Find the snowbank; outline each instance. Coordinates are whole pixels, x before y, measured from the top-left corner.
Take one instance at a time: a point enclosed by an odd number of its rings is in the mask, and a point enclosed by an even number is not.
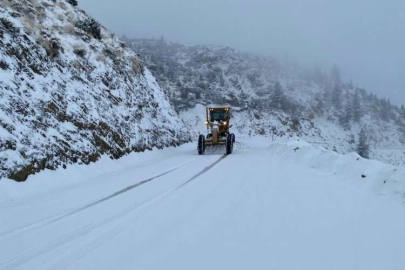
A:
[[[368,160],[361,157],[356,153],[352,153],[344,155],[328,150],[320,146],[314,146],[298,138],[290,140],[280,140],[280,142],[275,143],[270,146],[270,151],[272,155],[283,160],[311,168],[329,175],[335,175],[339,179],[351,181],[355,181],[360,185],[364,185],[376,192],[382,195],[395,195],[405,202],[405,167],[401,166],[399,167],[383,163],[376,160]]]

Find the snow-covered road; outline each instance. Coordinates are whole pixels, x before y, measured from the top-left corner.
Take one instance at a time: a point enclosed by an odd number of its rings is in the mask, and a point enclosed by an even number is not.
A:
[[[195,145],[187,145],[177,148],[138,154],[116,161],[103,160],[86,168],[45,172],[22,184],[0,181],[0,251],[0,269],[157,269],[306,269],[311,270],[320,269],[385,269],[405,269],[405,206],[401,200],[378,188],[378,184],[363,178],[355,172],[321,169],[324,167],[301,162],[299,156],[302,146],[271,145],[263,139],[238,145],[234,154],[226,157],[220,152],[213,152],[203,156],[196,155]],[[114,164],[115,168],[105,168]]]

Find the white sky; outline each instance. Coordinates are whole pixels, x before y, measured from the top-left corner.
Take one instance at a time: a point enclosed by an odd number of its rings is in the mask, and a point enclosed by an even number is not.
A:
[[[271,55],[288,53],[291,58],[310,66],[315,62],[328,69],[335,63],[340,67],[343,77],[347,80],[352,79],[355,84],[383,97],[390,98],[393,103],[400,104],[405,103],[405,0],[366,0],[206,0],[202,1],[192,0],[145,0],[141,1],[125,0],[79,0],[79,5],[112,31],[120,35],[125,34],[130,37],[157,37],[164,36],[167,40],[185,43],[224,45],[247,51]]]

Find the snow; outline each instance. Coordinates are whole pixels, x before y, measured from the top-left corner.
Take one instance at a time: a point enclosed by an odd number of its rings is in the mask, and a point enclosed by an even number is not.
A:
[[[375,152],[372,157],[399,164],[405,153],[393,149],[402,140],[394,123],[378,123],[367,114],[360,124],[354,124],[351,131],[345,131],[324,116],[313,119],[300,119],[301,129],[291,133],[290,116],[282,112],[276,112],[234,107],[232,124],[237,140],[235,153],[225,157],[221,148],[207,150],[207,155],[197,156],[195,143],[125,155],[128,150],[175,145],[187,141],[190,133],[195,137],[205,133],[204,118],[206,107],[195,101],[194,107],[183,108],[178,116],[151,72],[146,67],[140,75],[132,68],[137,56],[103,28],[103,40],[99,41],[80,33],[65,31],[74,21],[86,19],[87,15],[63,1],[54,4],[50,1],[33,1],[26,4],[44,11],[42,30],[27,28],[22,17],[12,17],[12,7],[0,8],[0,16],[10,21],[21,30],[13,38],[5,32],[0,56],[8,65],[7,70],[0,69],[0,110],[1,178],[10,174],[3,171],[24,167],[36,159],[38,167],[44,157],[55,171],[45,170],[20,183],[4,178],[0,182],[0,269],[276,269],[346,269],[384,269],[403,270],[405,263],[405,168],[364,159],[352,152],[351,136],[365,126],[372,133]],[[196,52],[200,58],[213,59],[220,52],[226,61],[219,63],[220,70],[233,69],[223,77],[227,85],[240,79],[239,86],[223,92],[225,101],[247,93],[246,101],[259,97],[257,89],[242,76],[238,77],[239,71],[258,72],[253,56],[217,46],[208,47],[200,46]],[[277,78],[287,91],[299,88],[299,94],[289,93],[297,103],[309,105],[313,96],[322,90],[318,86],[304,83],[286,74],[259,74],[263,89],[272,85]],[[95,152],[94,135],[101,137],[126,156],[114,161],[106,151],[96,163],[84,165],[84,158]],[[15,72],[21,63],[7,54],[7,45],[29,52],[31,64],[39,64],[40,72]],[[43,30],[64,47],[56,62],[46,55],[45,47],[37,39]],[[82,153],[74,162],[63,156],[68,150]],[[188,66],[188,53],[178,52],[180,65]],[[75,46],[87,50],[85,59],[74,54]],[[196,67],[202,74],[210,69],[204,64]],[[112,131],[121,135],[118,143]],[[67,147],[55,152],[61,146]]]
[[[48,171],[29,177],[28,182],[18,183],[9,180],[0,181],[0,269],[255,269],[346,269],[384,269],[401,270],[405,264],[405,218],[403,214],[405,204],[405,169],[372,160],[364,160],[356,154],[342,155],[308,143],[299,138],[282,139],[272,142],[270,138],[247,138],[237,142],[234,154],[224,157],[221,150],[209,151],[203,156],[197,156],[195,143],[178,147],[130,154],[119,160],[112,160],[105,156],[98,162],[87,166],[71,165],[66,170]]]
[[[4,5],[0,5],[1,33],[0,59],[5,67],[0,69],[0,177],[12,177],[16,180],[24,181],[27,175],[48,168],[54,168],[78,162],[89,163],[96,160],[98,156],[107,153],[117,158],[131,151],[138,151],[155,147],[173,146],[189,141],[189,134],[166,97],[147,68],[134,69],[134,63],[142,64],[134,52],[129,49],[112,34],[102,27],[102,39],[98,40],[73,25],[77,22],[89,19],[88,15],[64,0],[58,1],[23,1],[17,0]],[[78,48],[85,50],[85,56],[77,55],[74,51]],[[7,21],[18,29],[2,25]]]

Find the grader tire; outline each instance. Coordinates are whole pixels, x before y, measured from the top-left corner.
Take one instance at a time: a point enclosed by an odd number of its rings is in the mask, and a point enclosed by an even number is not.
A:
[[[205,151],[205,139],[204,135],[199,135],[198,142],[198,149],[197,147],[198,153],[199,155],[203,155]]]
[[[233,151],[233,138],[231,134],[229,134],[227,135],[226,146],[226,155],[228,155],[232,153]]]

